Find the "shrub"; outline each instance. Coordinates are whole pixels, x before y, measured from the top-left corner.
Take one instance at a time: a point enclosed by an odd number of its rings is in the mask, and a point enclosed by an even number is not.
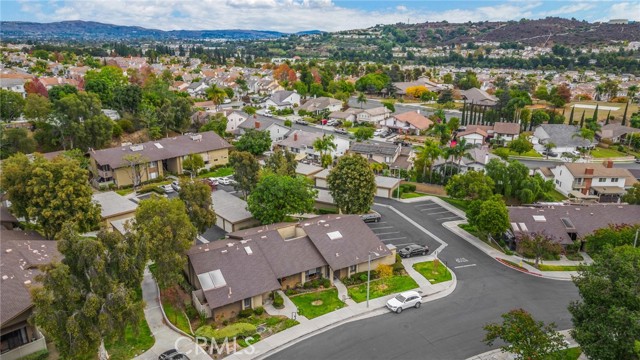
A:
[[[285,120],[284,122],[284,126],[291,127],[292,127],[292,121],[290,120]]]
[[[49,358],[49,354],[48,350],[45,349],[20,358],[20,360],[46,360]]]
[[[293,289],[288,289],[284,291],[287,296],[291,296],[296,294],[297,292]]]
[[[324,288],[328,288],[332,286],[331,285],[330,279],[326,278],[324,278],[320,281],[321,283],[321,284]]]
[[[259,316],[263,314],[265,310],[264,309],[263,307],[256,307],[258,308],[254,309],[254,313]]]
[[[376,270],[381,278],[387,278],[392,276],[393,274],[393,269],[390,265],[380,264],[377,268]]]
[[[274,293],[273,304],[273,306],[277,309],[282,309],[284,306],[284,301],[282,297],[281,297],[279,293]]]
[[[117,121],[117,125],[125,132],[129,133],[133,133],[135,130],[134,126],[132,121],[128,119],[122,119]]]
[[[401,184],[400,187],[402,193],[409,192],[415,192],[416,190],[416,185],[414,184]]]
[[[195,332],[196,336],[204,337],[208,339],[214,339],[222,341],[236,337],[239,338],[243,338],[255,334],[256,330],[256,326],[248,323],[239,322],[234,324],[224,327],[220,329],[213,329],[213,327],[209,325],[205,325],[198,328]]]
[[[307,282],[306,281],[303,285],[304,290],[305,289],[309,289],[313,287],[313,285],[311,281]]]
[[[241,318],[247,318],[253,315],[253,309],[249,308],[243,310],[241,310],[238,315]]]
[[[618,145],[617,150],[620,152],[624,152],[625,149],[624,148],[622,145]]]
[[[342,124],[343,127],[346,128],[351,128],[353,125],[354,124],[350,121],[344,121]]]
[[[197,310],[192,304],[188,303],[189,304],[185,304],[185,312],[186,314],[189,319],[196,319],[199,315],[198,311]]]
[[[397,253],[396,255],[396,260],[394,264],[392,265],[393,273],[397,275],[403,273],[405,269],[403,264],[402,263],[402,259]]]

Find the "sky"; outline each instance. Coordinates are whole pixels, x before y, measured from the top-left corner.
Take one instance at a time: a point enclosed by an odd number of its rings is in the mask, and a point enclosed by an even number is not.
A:
[[[121,25],[130,25],[163,30],[244,29],[269,30],[287,32],[310,30],[335,31],[370,27],[377,24],[410,23],[447,20],[451,22],[519,20],[523,18],[533,19],[556,16],[593,22],[621,18],[640,21],[640,1],[588,1],[574,0],[570,1],[518,0],[506,1],[456,0],[442,1],[392,0],[357,0],[353,1],[329,0],[82,0],[0,0],[0,21],[20,21],[51,22],[67,20],[86,20]]]

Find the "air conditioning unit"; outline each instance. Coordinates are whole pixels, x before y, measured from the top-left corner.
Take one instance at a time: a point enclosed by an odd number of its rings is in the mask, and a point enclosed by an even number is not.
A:
[[[144,149],[144,146],[140,144],[141,145],[136,145],[130,146],[130,150],[134,152],[141,151]]]

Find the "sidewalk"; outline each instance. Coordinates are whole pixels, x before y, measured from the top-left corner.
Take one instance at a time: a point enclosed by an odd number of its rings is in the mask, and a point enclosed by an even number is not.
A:
[[[511,360],[515,358],[515,354],[503,352],[500,348],[480,354],[476,355],[465,360]],[[570,348],[578,347],[580,345],[570,336],[570,330],[564,330],[559,332],[564,336],[567,343],[567,347]],[[586,359],[583,353],[578,359]]]
[[[363,319],[387,313],[386,302],[397,294],[393,294],[370,300],[370,305],[368,309],[365,302],[357,303],[349,299],[353,304],[340,309],[313,319],[302,322],[294,327],[268,337],[253,345],[253,349],[248,348],[246,352],[242,351],[229,355],[224,359],[235,360],[263,359],[296,343],[346,323]],[[403,260],[407,273],[414,278],[419,285],[417,289],[423,295],[423,303],[436,300],[445,297],[454,291],[457,283],[455,273],[450,270],[453,277],[451,281],[432,285],[412,268],[413,263],[434,260],[434,255]],[[347,292],[345,287],[343,291]]]
[[[139,360],[157,360],[160,354],[168,350],[176,348],[176,342],[178,350],[188,355],[190,359],[197,360],[211,360],[211,357],[202,351],[196,351],[197,346],[191,339],[175,331],[165,323],[163,313],[160,302],[158,288],[155,281],[146,267],[142,287],[143,300],[146,302],[144,313],[149,327],[155,339],[155,342],[152,348],[135,358]]]
[[[264,309],[269,315],[276,316],[285,316],[289,318],[294,318],[294,314],[296,314],[296,320],[302,323],[309,321],[307,318],[301,315],[297,315],[298,311],[296,305],[285,295],[283,291],[279,290],[277,292],[283,299],[283,303],[284,307],[281,309],[276,309],[272,303],[267,303],[263,305]]]

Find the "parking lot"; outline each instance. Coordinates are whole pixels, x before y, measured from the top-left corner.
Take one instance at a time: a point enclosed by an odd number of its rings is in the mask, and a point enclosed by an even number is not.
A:
[[[439,222],[443,222],[459,220],[463,220],[463,218],[448,210],[436,203],[431,201],[423,201],[425,202],[415,203],[414,208],[418,211],[420,211],[423,216],[427,216],[432,218]]]
[[[383,216],[379,222],[367,223],[369,227],[380,239],[384,244],[394,244],[398,249],[413,243],[428,246],[430,250],[437,249],[440,244],[399,215],[388,208],[380,206],[374,206],[374,210],[380,213]]]

